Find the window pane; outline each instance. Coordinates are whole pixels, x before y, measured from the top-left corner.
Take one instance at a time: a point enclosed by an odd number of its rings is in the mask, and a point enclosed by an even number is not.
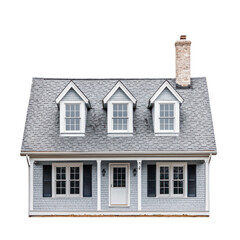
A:
[[[174,194],[183,194],[184,187],[184,183],[183,181],[184,177],[183,172],[183,167],[175,167],[173,168],[174,184]]]
[[[113,104],[113,110],[117,110],[117,104]]]

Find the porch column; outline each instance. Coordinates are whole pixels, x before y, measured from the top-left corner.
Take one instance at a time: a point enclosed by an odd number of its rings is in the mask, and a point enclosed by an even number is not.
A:
[[[100,211],[101,209],[101,160],[97,160],[97,210]]]
[[[141,211],[141,194],[142,196],[141,192],[142,194],[141,188],[141,184],[142,168],[142,160],[137,160],[138,170],[138,211]]]
[[[210,158],[209,158],[205,160],[205,171],[206,177],[205,175],[206,183],[206,199],[205,197],[206,201],[206,205],[205,208],[206,206],[206,211],[209,211],[209,168]]]

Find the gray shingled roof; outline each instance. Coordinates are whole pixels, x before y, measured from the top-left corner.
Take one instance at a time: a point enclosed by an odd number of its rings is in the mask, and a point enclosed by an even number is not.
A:
[[[96,152],[117,152],[146,151],[150,152],[167,151],[216,151],[216,147],[208,93],[206,78],[192,78],[192,87],[189,89],[177,89],[178,93],[183,97],[184,101],[181,107],[180,114],[180,132],[179,136],[154,136],[151,111],[148,107],[148,101],[164,81],[167,80],[176,90],[175,79],[75,79],[73,81],[90,100],[92,108],[88,110],[87,117],[86,133],[84,137],[60,137],[59,130],[59,110],[55,101],[57,97],[70,81],[70,79],[42,79],[38,78],[33,80],[30,99],[28,109],[24,134],[21,151],[24,152]],[[107,113],[102,104],[102,100],[113,87],[118,80],[122,82],[137,99],[137,107],[134,111],[134,132],[132,137],[111,137],[107,136]]]

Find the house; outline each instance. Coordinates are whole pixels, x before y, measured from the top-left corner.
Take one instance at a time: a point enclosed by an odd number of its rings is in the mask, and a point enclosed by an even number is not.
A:
[[[209,216],[209,165],[212,155],[216,154],[216,147],[209,100],[206,78],[190,78],[190,48],[191,42],[187,40],[186,36],[182,36],[175,44],[176,50],[176,79],[63,79],[37,78],[33,79],[21,151],[21,156],[26,156],[29,168],[29,216],[56,215],[134,215]]]

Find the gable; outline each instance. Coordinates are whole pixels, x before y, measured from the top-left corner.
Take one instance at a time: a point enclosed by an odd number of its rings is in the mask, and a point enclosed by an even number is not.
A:
[[[130,98],[125,94],[121,88],[118,88],[118,89],[112,96],[109,100],[110,101],[130,101]]]
[[[183,99],[180,94],[176,91],[170,83],[166,80],[159,88],[149,100],[149,107],[152,107],[153,103],[155,102],[157,98],[161,97],[161,95],[166,89],[176,98],[179,103],[183,103],[184,100]],[[170,96],[166,91],[162,97],[165,96],[165,97],[169,97]]]
[[[158,101],[178,101],[176,97],[172,94],[168,88],[165,88],[161,93],[156,99]]]
[[[128,100],[132,101],[134,107],[136,107],[137,100],[136,99],[123,83],[120,81],[118,81],[108,94],[104,97],[103,101],[103,105],[106,109],[107,105],[107,103],[114,95],[114,98],[121,98],[121,101],[123,97],[124,98]],[[117,93],[116,95],[114,94]],[[122,91],[119,91],[120,90]]]
[[[90,102],[89,100],[80,89],[76,85],[73,81],[70,81],[69,83],[62,91],[58,96],[56,99],[56,103],[59,104],[61,100],[66,97],[67,93],[68,94],[67,98],[76,98],[78,94],[78,100],[79,98],[85,102],[86,106],[90,108]],[[74,92],[70,91],[73,90]],[[67,99],[69,100],[71,99]]]
[[[62,99],[62,101],[82,101],[82,99],[76,92],[76,91],[71,88]]]

